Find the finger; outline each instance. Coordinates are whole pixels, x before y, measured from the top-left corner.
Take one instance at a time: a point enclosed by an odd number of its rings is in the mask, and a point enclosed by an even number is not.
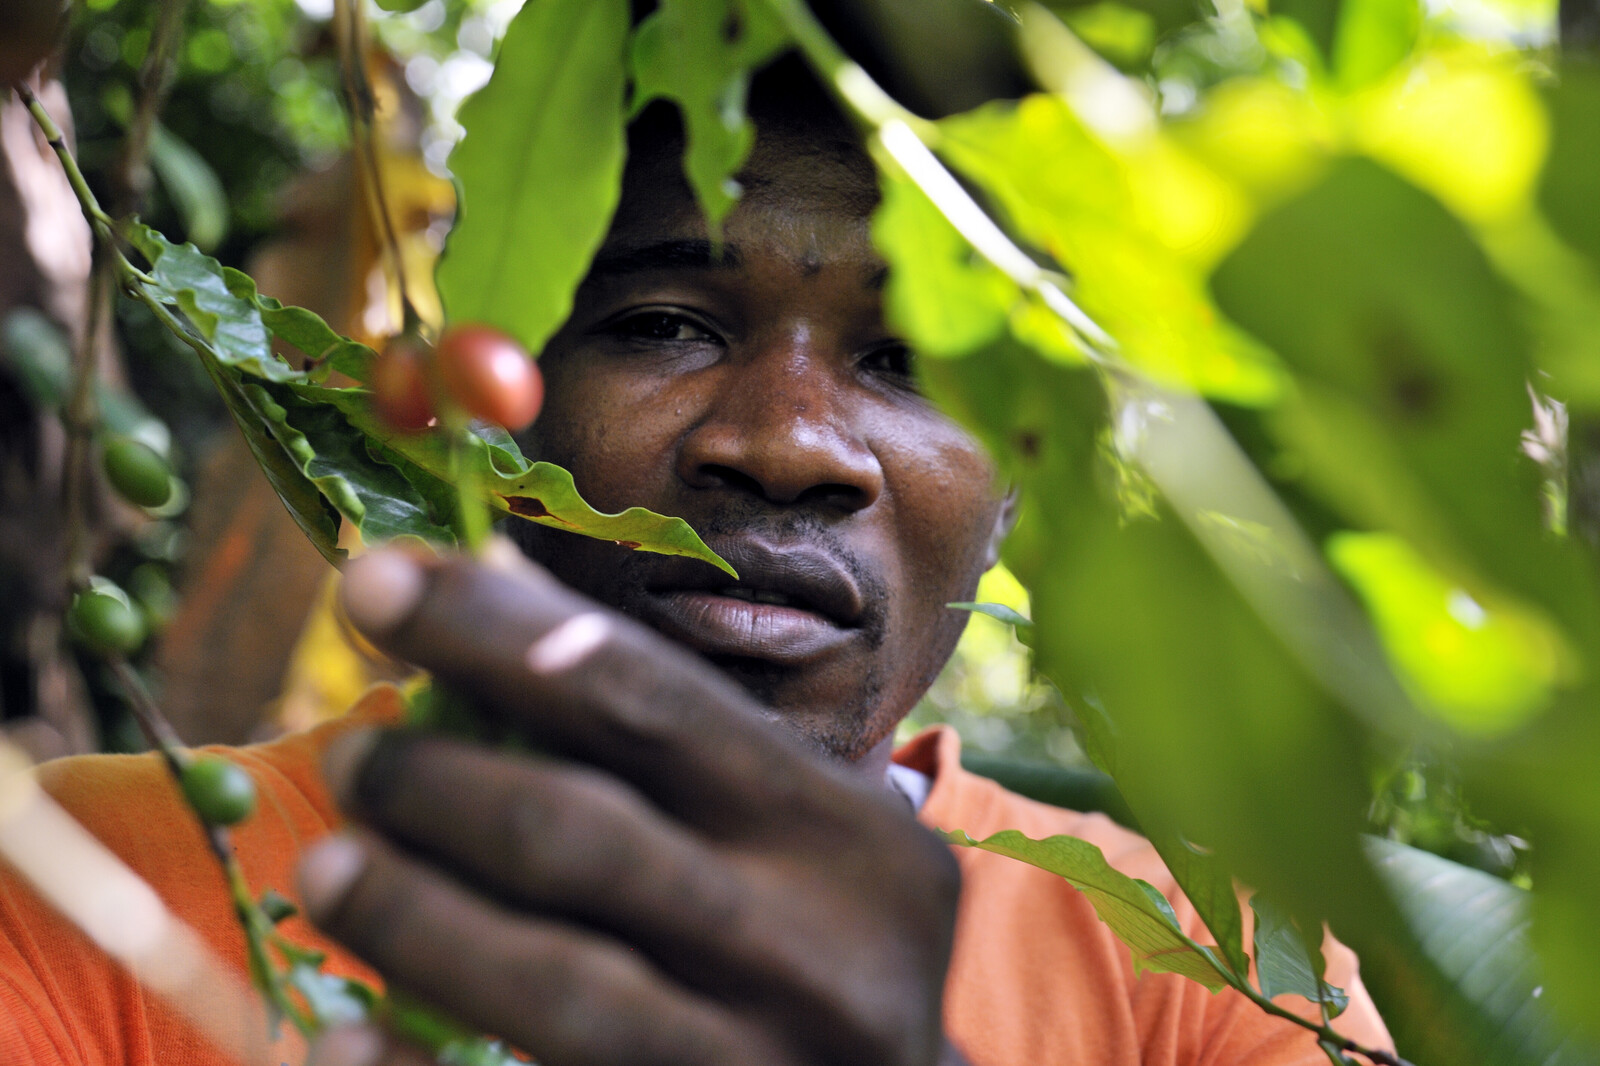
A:
[[[424,668],[507,716],[536,743],[615,771],[672,812],[706,828],[749,816],[760,809],[808,810],[827,791],[824,779],[838,779],[793,739],[761,721],[768,713],[713,668],[650,631],[578,595],[531,563],[494,571],[465,560],[425,560],[397,551],[376,551],[351,564],[344,581],[347,612],[361,629],[388,651]]]
[[[301,892],[311,919],[380,971],[389,983],[406,987],[471,1026],[496,1035],[542,1059],[567,1066],[750,1064],[783,1061],[724,1010],[673,985],[637,954],[614,942],[555,922],[511,914],[371,838],[340,835],[311,849],[301,867]]]
[[[511,758],[459,741],[402,731],[344,737],[330,754],[330,782],[354,814],[388,838],[435,861],[460,878],[518,906],[596,926],[642,948],[658,960],[671,959],[674,974],[698,981],[737,957],[754,892],[741,881],[739,867],[712,854],[704,844],[616,778],[587,767],[548,759]]]

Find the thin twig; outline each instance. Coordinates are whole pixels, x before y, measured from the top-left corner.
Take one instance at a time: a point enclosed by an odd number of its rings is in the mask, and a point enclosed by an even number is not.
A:
[[[90,274],[82,334],[74,351],[70,394],[61,414],[67,440],[63,467],[62,496],[65,548],[63,579],[69,589],[80,589],[86,586],[91,573],[90,556],[91,549],[87,497],[92,481],[89,462],[92,441],[98,422],[98,409],[95,385],[98,380],[97,342],[110,300],[110,278],[113,267],[101,246],[96,246]]]
[[[400,300],[403,330],[413,330],[421,322],[410,296],[401,249],[388,205],[381,164],[375,141],[375,100],[366,71],[366,24],[360,0],[335,0],[337,33],[341,64],[341,78],[359,182],[363,188],[389,272]]]
[[[140,73],[138,98],[126,132],[116,166],[111,173],[113,216],[121,218],[141,211],[150,183],[148,152],[150,137],[170,85],[176,43],[180,36],[187,0],[164,0],[160,3],[155,25]]]

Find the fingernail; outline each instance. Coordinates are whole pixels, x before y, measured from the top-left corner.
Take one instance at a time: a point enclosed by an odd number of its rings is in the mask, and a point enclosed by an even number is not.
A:
[[[312,1049],[307,1066],[375,1066],[380,1061],[384,1048],[384,1040],[379,1031],[370,1026],[351,1025],[329,1031],[318,1040]]]
[[[331,913],[367,866],[366,850],[353,838],[344,834],[335,834],[320,842],[307,851],[299,866],[299,877],[302,900],[313,918]]]
[[[343,598],[346,613],[360,629],[381,633],[394,629],[412,612],[421,598],[425,587],[425,576],[415,560],[400,550],[377,550],[350,562],[344,571]]]
[[[350,731],[338,737],[330,743],[322,758],[324,776],[330,792],[341,807],[349,809],[357,796],[356,784],[360,770],[379,740],[380,731],[374,728],[358,728]]]
[[[527,665],[537,674],[549,675],[571,669],[595,653],[612,634],[612,622],[601,612],[591,611],[568,618],[531,645],[526,654]]]

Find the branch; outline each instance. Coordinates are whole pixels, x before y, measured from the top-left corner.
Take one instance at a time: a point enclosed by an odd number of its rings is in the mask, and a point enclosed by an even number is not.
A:
[[[401,250],[388,206],[380,159],[374,141],[375,102],[366,73],[366,23],[360,0],[335,0],[336,25],[341,67],[341,79],[350,127],[353,155],[384,256],[401,303],[402,330],[411,331],[421,322],[410,297]]]
[[[90,574],[90,544],[86,495],[91,482],[89,459],[90,445],[98,420],[95,384],[98,376],[97,341],[110,299],[109,280],[112,267],[103,247],[97,246],[92,259],[82,334],[74,351],[70,395],[61,415],[68,441],[63,467],[62,497],[65,545],[64,580],[69,589],[80,589],[87,585]]]
[[[147,158],[150,134],[170,86],[174,51],[188,0],[164,0],[160,4],[156,23],[139,77],[139,93],[134,112],[130,120],[116,166],[111,172],[110,179],[114,192],[112,214],[117,218],[140,212],[150,184],[150,172]]]

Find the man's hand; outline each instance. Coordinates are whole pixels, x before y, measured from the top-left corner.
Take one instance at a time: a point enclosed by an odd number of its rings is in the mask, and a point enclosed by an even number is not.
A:
[[[742,691],[711,668],[653,633],[577,595],[534,566],[499,552],[492,567],[383,551],[352,564],[346,579],[346,610],[369,638],[474,700],[547,756],[512,756],[446,737],[391,733],[350,740],[330,752],[329,782],[363,830],[334,838],[310,852],[301,872],[310,917],[401,987],[554,1066],[604,1064],[785,1066],[806,1063],[924,1066],[955,1061],[941,1035],[939,1011],[959,886],[955,862],[882,782],[857,780],[804,749]],[[317,1061],[410,1063],[415,1054],[367,1032],[335,1034]]]

